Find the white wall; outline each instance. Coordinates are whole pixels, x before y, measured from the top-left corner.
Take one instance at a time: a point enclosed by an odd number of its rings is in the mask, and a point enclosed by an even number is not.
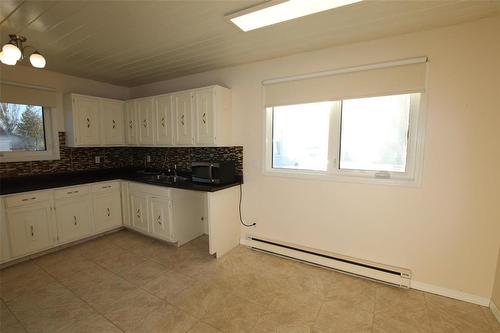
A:
[[[62,110],[63,100],[63,95],[70,92],[75,93],[85,94],[102,97],[121,99],[125,100],[129,97],[130,89],[125,87],[118,86],[93,80],[85,79],[63,74],[21,65],[11,66],[0,64],[0,80],[14,82],[23,84],[34,85],[55,89],[57,94],[57,106],[55,111],[58,125],[58,131],[64,131],[64,114]]]
[[[315,51],[272,60],[208,72],[132,88],[131,97],[140,97],[217,83],[232,88],[234,119],[233,142],[244,146],[245,194],[243,214],[248,221],[257,221],[256,232],[274,238],[361,258],[412,269],[414,280],[487,298],[491,297],[500,236],[500,209],[498,203],[500,184],[500,47],[498,41],[500,16],[467,24]],[[423,184],[418,188],[344,183],[271,177],[262,175],[263,119],[261,80],[323,70],[412,57],[424,55],[429,57],[427,128]]]

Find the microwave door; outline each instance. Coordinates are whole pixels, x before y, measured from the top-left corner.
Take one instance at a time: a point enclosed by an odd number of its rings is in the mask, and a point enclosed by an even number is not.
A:
[[[201,165],[202,164],[198,165],[193,165],[192,168],[192,174],[193,180],[201,182],[211,183],[213,179],[212,168],[209,164],[205,164]]]

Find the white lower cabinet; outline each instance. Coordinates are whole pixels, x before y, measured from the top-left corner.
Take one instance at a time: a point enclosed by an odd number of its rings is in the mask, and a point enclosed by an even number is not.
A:
[[[161,187],[161,186],[148,185],[131,182],[127,184],[130,200],[130,214],[131,228],[142,233],[171,242],[176,242],[180,246],[204,233],[204,219],[206,203],[206,194],[202,192]]]
[[[120,186],[119,182],[111,182],[98,184],[92,186],[92,195],[94,218],[95,232],[101,232],[113,229],[122,225],[122,220]]]
[[[131,212],[130,210],[131,221],[131,225],[139,231],[146,233],[149,233],[149,227],[147,211],[148,201],[148,194],[137,191],[130,191],[130,204]]]
[[[90,196],[88,194],[80,197],[66,199],[56,200],[56,217],[58,233],[57,240],[63,243],[83,238],[92,233],[91,224]]]
[[[150,201],[151,221],[152,226],[151,230],[154,235],[160,238],[165,239],[169,241],[174,241],[171,233],[172,229],[171,224],[172,226],[172,205],[170,199],[166,198],[158,197],[151,197]]]
[[[50,203],[47,201],[8,209],[7,214],[7,226],[10,243],[11,257],[18,257],[49,248],[53,242],[51,235],[50,221],[51,219],[51,212]]]
[[[0,262],[5,262],[52,248],[59,245],[81,239],[122,226],[122,205],[120,181],[98,183],[60,188],[49,190],[35,191],[3,196],[0,203],[1,211],[0,227],[2,244],[0,244]]]

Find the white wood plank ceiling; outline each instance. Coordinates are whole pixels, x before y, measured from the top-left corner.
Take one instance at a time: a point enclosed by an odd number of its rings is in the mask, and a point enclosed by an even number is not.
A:
[[[204,71],[316,49],[403,33],[417,31],[464,22],[500,14],[500,1],[426,1],[414,0],[384,1],[370,0],[249,32],[243,33],[223,16],[263,1],[83,1],[40,1],[0,0],[0,28],[2,44],[8,41],[8,34],[16,33],[27,37],[29,43],[39,49],[47,58],[47,69],[129,87]]]

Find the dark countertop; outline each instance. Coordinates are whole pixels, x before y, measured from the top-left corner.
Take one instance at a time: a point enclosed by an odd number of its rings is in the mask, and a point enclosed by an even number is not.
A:
[[[233,182],[226,184],[205,184],[195,183],[190,180],[174,183],[166,183],[149,180],[142,174],[138,173],[139,169],[133,169],[128,168],[124,169],[110,169],[90,171],[82,171],[65,173],[23,176],[9,177],[0,178],[0,195],[2,195],[46,189],[85,184],[104,181],[117,180],[127,180],[152,185],[174,188],[208,192],[213,192],[236,186],[242,183],[241,178]]]

